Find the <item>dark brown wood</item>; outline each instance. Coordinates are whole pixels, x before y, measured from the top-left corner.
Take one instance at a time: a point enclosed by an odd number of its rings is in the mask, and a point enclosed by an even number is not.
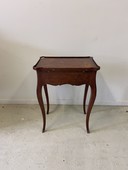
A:
[[[42,97],[42,86],[38,80],[37,89],[37,96],[40,107],[42,112],[43,122],[43,127],[42,132],[46,131],[45,130],[46,122],[46,117],[45,112],[44,105]]]
[[[45,113],[49,114],[49,100],[48,93],[47,84],[45,84],[44,87],[45,94],[46,96],[47,108],[47,112]]]
[[[84,97],[83,102],[83,106],[84,114],[86,114],[86,101],[88,89],[89,85],[87,83],[85,86]]]
[[[89,129],[89,121],[90,115],[96,96],[96,74],[97,72],[100,68],[95,62],[92,57],[40,57],[39,62],[38,60],[37,64],[32,68],[37,71],[37,77],[38,81],[37,86],[37,96],[40,107],[42,112],[43,122],[43,128],[42,132],[46,131],[45,130],[46,122],[46,117],[45,112],[42,95],[42,86],[44,86],[45,96],[46,94],[47,108],[47,115],[49,112],[49,99],[48,95],[47,84],[56,85],[70,84],[79,86],[80,85],[86,84],[84,95],[83,103],[83,107],[84,113],[86,113],[86,128],[88,133],[90,132]],[[86,112],[86,102],[88,88],[90,85],[91,93],[89,104]]]

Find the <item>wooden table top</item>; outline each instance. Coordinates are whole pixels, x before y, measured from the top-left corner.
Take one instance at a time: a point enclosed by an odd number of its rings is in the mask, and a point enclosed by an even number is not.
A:
[[[70,57],[72,56],[68,57],[47,57],[43,56],[45,57],[40,57],[39,61],[37,63],[33,68],[36,70],[41,69],[46,70],[50,69],[48,70],[73,70],[71,69],[76,70],[81,70],[92,71],[90,70],[96,71],[100,69],[100,68],[96,63],[93,58],[94,57],[85,57],[87,56],[80,57],[82,56],[78,57]]]

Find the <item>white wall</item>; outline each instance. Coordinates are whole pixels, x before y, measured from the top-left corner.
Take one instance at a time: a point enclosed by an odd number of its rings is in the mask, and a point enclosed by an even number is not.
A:
[[[36,87],[36,74],[32,69],[32,67],[37,61],[41,55],[86,55],[94,56],[94,58],[101,67],[101,69],[98,73],[97,78],[98,92],[96,102],[96,104],[114,104],[112,105],[128,104],[128,0],[79,0],[21,0],[1,0],[0,3],[0,103],[37,103],[36,95],[35,91]],[[83,86],[79,87],[73,87],[69,85],[64,85],[66,86],[49,87],[50,99],[51,103],[78,103],[78,104],[82,103],[83,91]]]

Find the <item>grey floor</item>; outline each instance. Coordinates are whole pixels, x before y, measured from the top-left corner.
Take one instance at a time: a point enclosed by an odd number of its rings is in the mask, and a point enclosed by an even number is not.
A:
[[[92,113],[90,119],[90,127],[91,133],[89,134],[86,133],[85,124],[85,116],[83,113],[82,106],[72,106],[60,105],[62,106],[52,105],[50,108],[50,113],[47,117],[47,131],[43,134],[41,133],[42,125],[42,119],[40,110],[38,105],[0,105],[0,170],[70,170],[127,170],[128,168],[128,107],[118,107],[96,106],[93,108]]]

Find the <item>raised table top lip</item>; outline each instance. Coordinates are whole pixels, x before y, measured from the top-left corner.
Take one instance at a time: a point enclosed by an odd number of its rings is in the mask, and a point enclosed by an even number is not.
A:
[[[37,63],[33,66],[34,71],[35,70],[39,70],[50,71],[50,70],[55,71],[59,70],[60,71],[73,71],[71,70],[76,71],[74,70],[79,71],[96,71],[100,69],[100,68],[96,63],[93,58],[94,57],[88,56],[41,56]]]

